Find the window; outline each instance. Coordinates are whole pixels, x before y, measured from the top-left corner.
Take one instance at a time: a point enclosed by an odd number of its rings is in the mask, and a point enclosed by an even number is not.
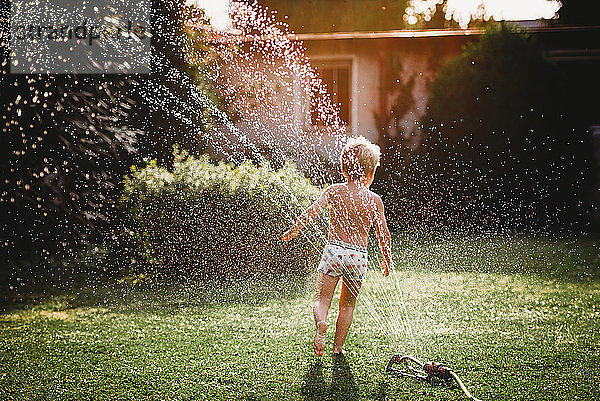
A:
[[[338,107],[340,118],[350,126],[351,120],[350,118],[351,114],[351,61],[325,61],[327,62],[316,62],[316,68],[324,84],[326,85],[332,104]],[[323,125],[316,110],[312,110],[312,125]]]

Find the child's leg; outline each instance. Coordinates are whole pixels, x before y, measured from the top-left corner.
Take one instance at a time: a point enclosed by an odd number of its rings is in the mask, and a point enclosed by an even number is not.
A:
[[[326,321],[332,298],[340,276],[333,277],[320,272],[318,274],[316,296],[314,306],[314,313],[315,323],[319,323],[321,321]]]
[[[361,286],[361,281],[351,280],[343,279],[343,280],[340,298],[338,319],[337,320],[334,341],[333,352],[337,353],[341,352],[351,324],[357,296]]]
[[[333,277],[320,272],[318,272],[317,288],[314,306],[313,310],[315,322],[317,329],[314,342],[314,349],[318,356],[322,356],[325,346],[325,334],[327,329],[327,325],[326,321],[331,302],[339,277]]]

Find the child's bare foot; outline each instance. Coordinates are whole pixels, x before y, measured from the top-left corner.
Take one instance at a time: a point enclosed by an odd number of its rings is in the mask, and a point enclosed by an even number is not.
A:
[[[334,345],[332,349],[332,353],[335,355],[342,355],[343,353],[342,347],[338,347],[337,344],[334,343]]]
[[[317,328],[314,341],[314,351],[318,356],[322,356],[324,352],[325,348],[327,325],[326,321],[319,321],[317,324]]]

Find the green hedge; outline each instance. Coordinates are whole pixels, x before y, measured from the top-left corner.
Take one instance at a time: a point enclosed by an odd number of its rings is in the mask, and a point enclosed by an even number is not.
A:
[[[129,217],[129,226],[125,231],[134,239],[135,247],[143,265],[160,274],[194,277],[221,276],[232,277],[251,274],[277,275],[283,273],[301,273],[313,268],[318,253],[306,237],[287,243],[280,240],[282,234],[300,212],[319,196],[321,190],[314,186],[290,164],[276,171],[266,163],[256,166],[249,162],[239,164],[211,163],[208,156],[197,158],[175,148],[173,170],[168,170],[152,161],[139,170],[133,165],[131,175],[124,178],[124,191],[121,202]]]

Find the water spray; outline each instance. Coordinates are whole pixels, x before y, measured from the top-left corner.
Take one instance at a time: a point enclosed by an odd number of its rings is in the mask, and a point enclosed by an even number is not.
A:
[[[433,384],[436,380],[448,383],[453,381],[457,383],[468,398],[475,401],[481,401],[472,395],[467,389],[456,373],[450,368],[442,364],[431,361],[424,363],[413,357],[408,355],[394,354],[387,365],[386,371],[397,375],[401,377],[407,377]],[[402,367],[394,367],[399,364]]]

